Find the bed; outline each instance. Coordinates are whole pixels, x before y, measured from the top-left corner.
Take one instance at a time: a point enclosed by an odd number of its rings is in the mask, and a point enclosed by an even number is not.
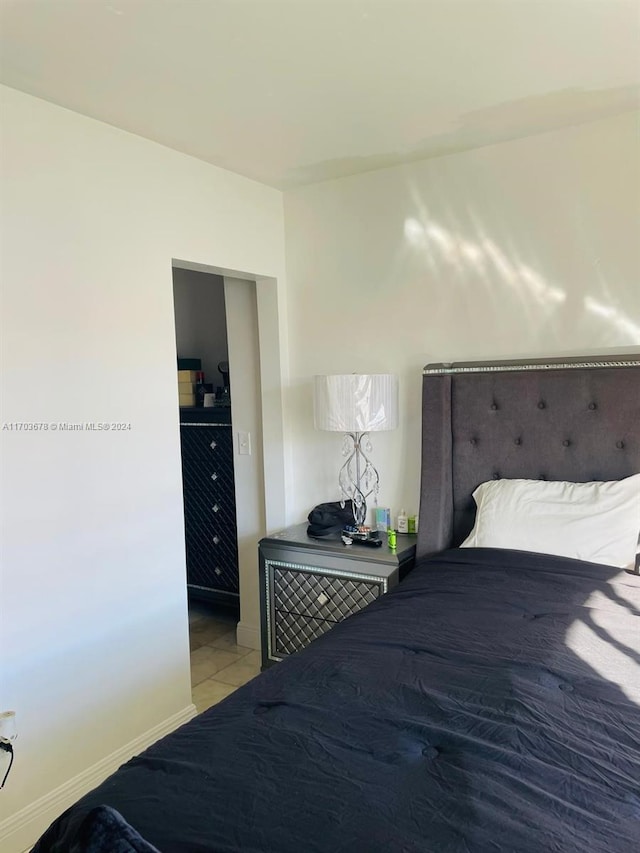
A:
[[[637,849],[640,827],[640,581],[633,569],[527,549],[486,546],[460,547],[476,529],[482,513],[472,495],[481,483],[524,480],[540,484],[630,482],[640,470],[640,357],[617,356],[609,358],[426,366],[423,375],[422,483],[418,556],[414,570],[398,587],[132,760],[56,820],[35,847],[35,853],[197,853],[332,851],[410,853],[433,851],[582,851],[620,853]]]

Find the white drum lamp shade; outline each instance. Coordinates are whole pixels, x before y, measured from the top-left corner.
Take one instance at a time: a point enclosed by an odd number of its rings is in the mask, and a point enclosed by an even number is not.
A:
[[[314,421],[316,429],[352,433],[392,430],[398,427],[398,376],[390,374],[375,374],[371,375],[353,374],[319,375],[314,377]]]

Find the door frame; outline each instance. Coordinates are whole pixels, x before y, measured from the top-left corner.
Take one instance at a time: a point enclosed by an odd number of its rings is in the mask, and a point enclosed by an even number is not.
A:
[[[284,299],[281,282],[273,277],[172,258],[172,267],[217,275],[227,279],[240,279],[255,283],[258,332],[259,387],[262,455],[262,470],[264,481],[264,535],[277,531],[286,526],[287,511],[286,498],[285,454],[283,406],[283,389],[285,382],[285,368],[282,343],[285,332],[281,309]],[[239,643],[258,649],[260,633],[257,602],[244,601],[240,596],[241,620],[237,630]],[[242,506],[241,495],[237,505]]]

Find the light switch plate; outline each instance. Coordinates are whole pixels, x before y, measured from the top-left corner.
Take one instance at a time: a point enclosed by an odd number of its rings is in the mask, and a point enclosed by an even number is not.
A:
[[[238,431],[238,455],[251,455],[251,444],[250,433],[246,431]]]

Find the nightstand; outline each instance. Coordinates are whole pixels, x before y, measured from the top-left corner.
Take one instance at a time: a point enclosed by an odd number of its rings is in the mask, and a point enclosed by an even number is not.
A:
[[[307,537],[307,522],[263,538],[259,544],[262,653],[263,669],[300,650],[344,619],[363,608],[397,584],[413,568],[417,536],[398,534],[396,550],[391,552],[384,537],[382,547],[376,549],[354,544],[346,547],[338,537],[323,540]]]

